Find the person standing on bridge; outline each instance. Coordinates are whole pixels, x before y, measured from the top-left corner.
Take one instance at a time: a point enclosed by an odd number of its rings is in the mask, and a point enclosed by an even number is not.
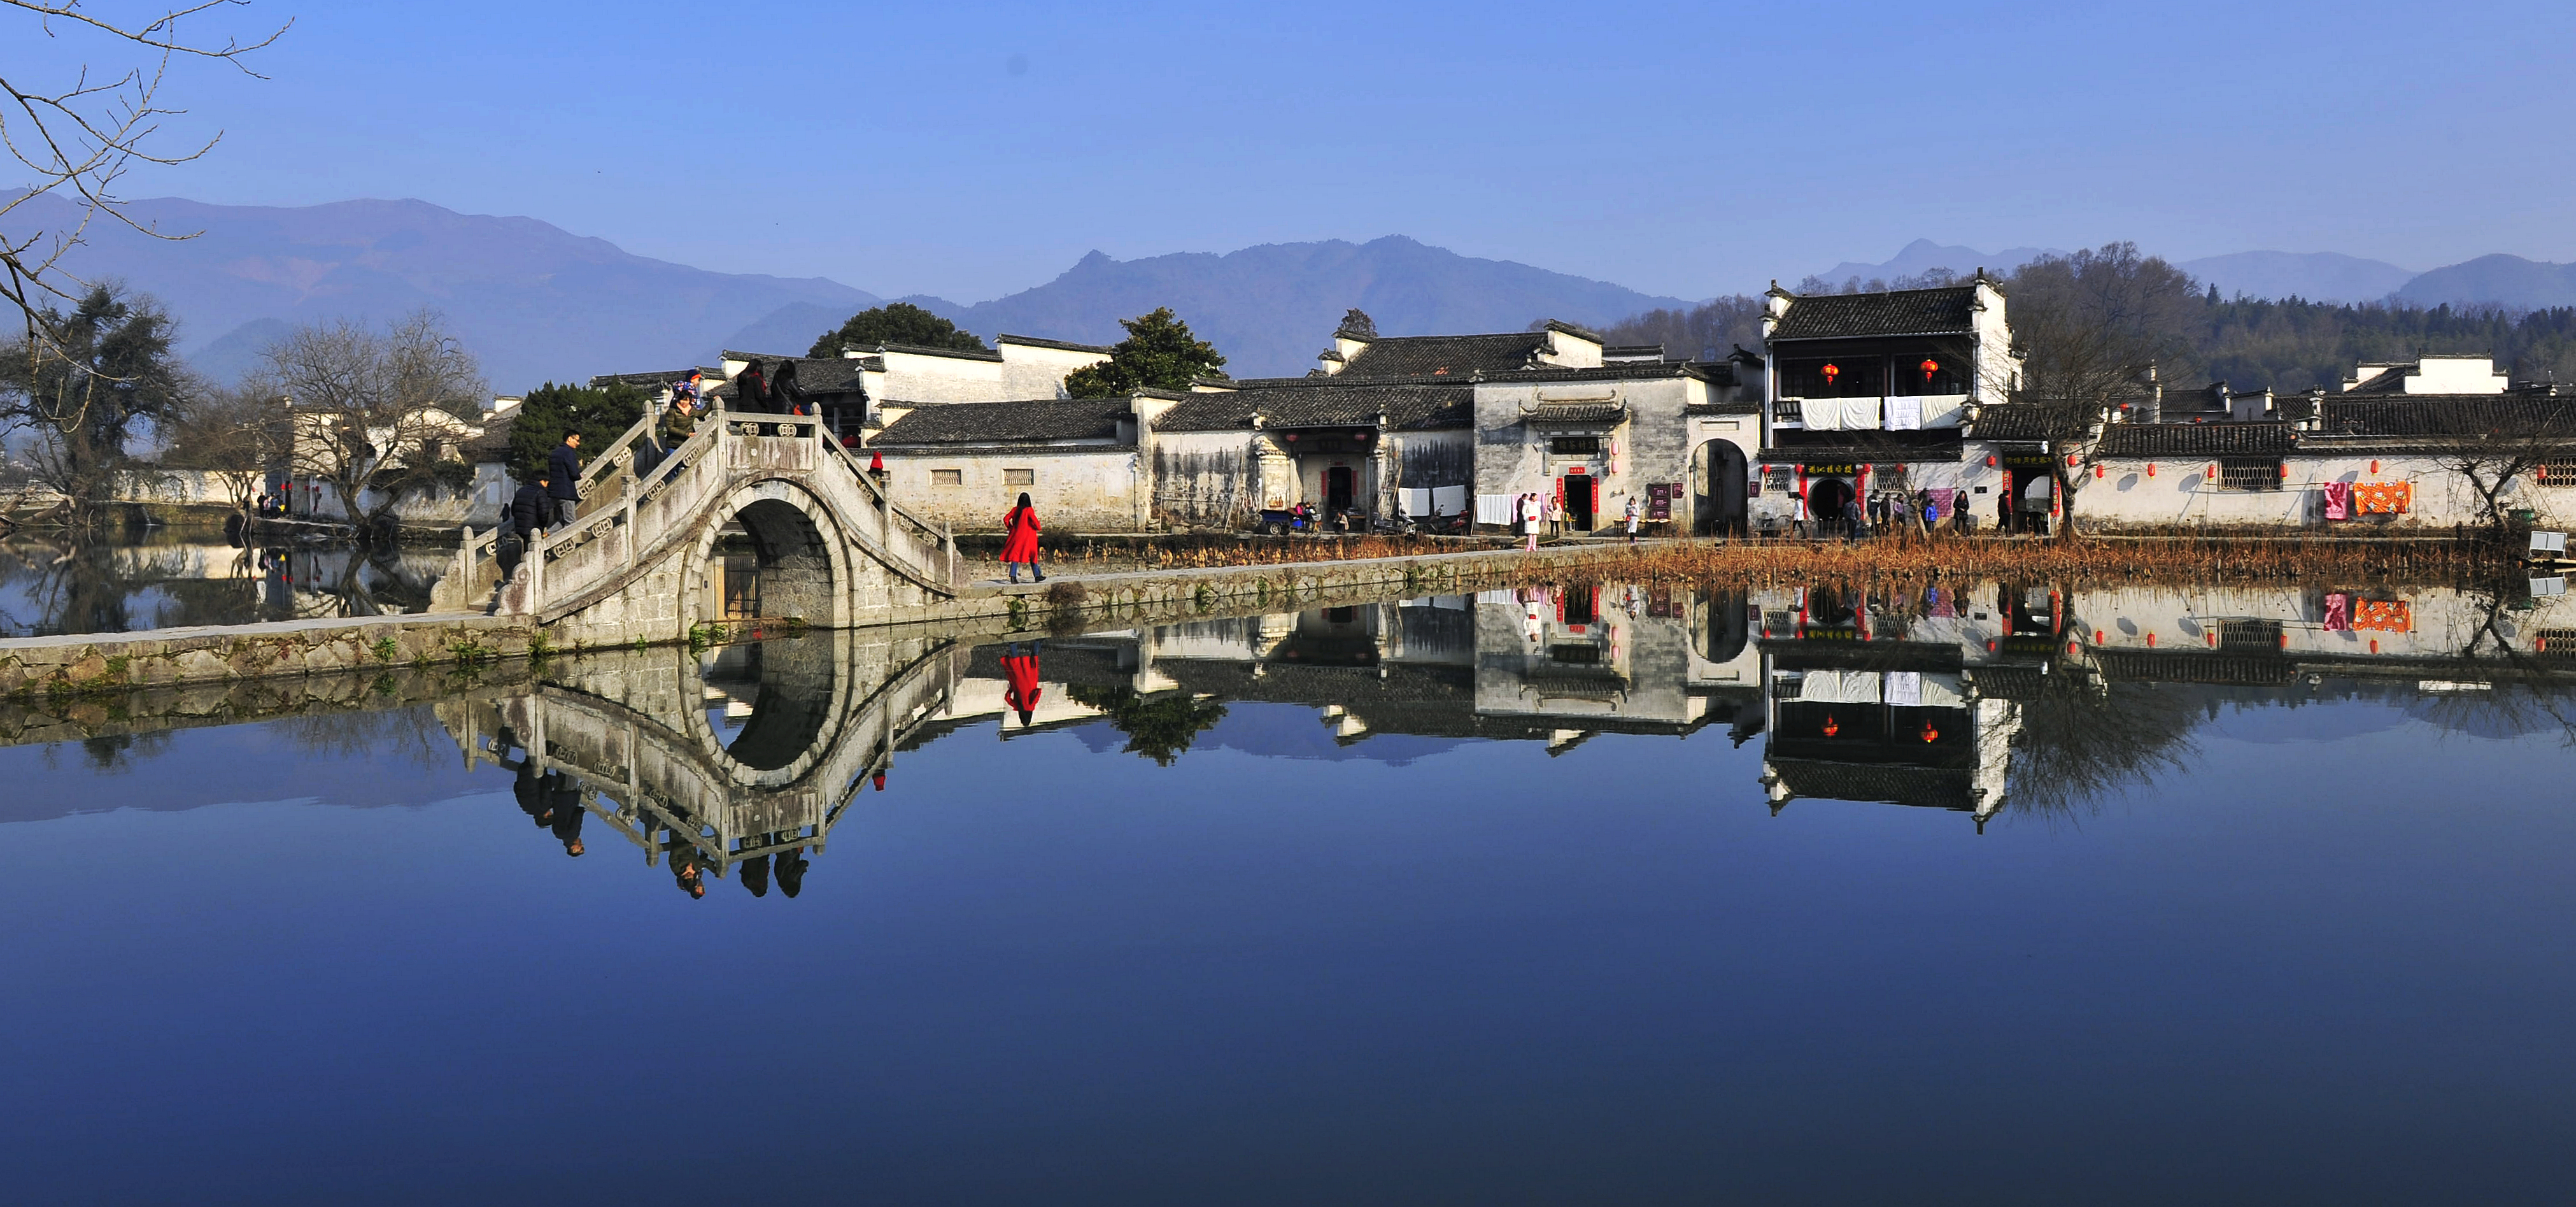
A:
[[[550,498],[554,499],[556,527],[568,527],[573,523],[580,495],[578,485],[581,468],[579,450],[582,435],[577,431],[567,431],[560,444],[551,451],[545,478]]]
[[[1005,516],[1006,540],[1000,557],[1007,567],[1010,583],[1019,583],[1019,567],[1023,562],[1028,565],[1037,583],[1047,580],[1038,564],[1040,523],[1034,512],[1031,496],[1022,491],[1016,505]]]

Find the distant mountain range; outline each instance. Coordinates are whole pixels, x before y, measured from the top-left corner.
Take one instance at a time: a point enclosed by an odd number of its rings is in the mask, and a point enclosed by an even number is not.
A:
[[[2240,295],[2276,299],[2294,296],[2314,301],[2359,302],[2383,300],[2416,277],[2414,271],[2383,262],[2334,253],[2300,253],[2253,251],[2186,261],[2176,265],[2207,284],[2216,284],[2223,299]]]
[[[93,223],[69,265],[87,278],[118,278],[161,299],[181,321],[180,348],[201,371],[228,381],[255,362],[259,348],[296,324],[344,316],[381,323],[424,306],[437,307],[481,361],[493,387],[506,393],[601,372],[677,367],[702,358],[723,335],[791,303],[815,304],[843,315],[879,303],[874,295],[825,279],[717,273],[631,254],[602,239],[582,237],[530,218],[463,215],[426,202],[361,200],[291,208],[221,206],[170,198],[131,202],[127,213],[168,233],[203,232],[184,240],[155,239],[111,222]],[[77,214],[71,204],[51,195],[33,198],[10,216],[14,229],[60,229]]]
[[[1349,307],[1365,309],[1384,335],[1517,331],[1541,317],[1600,327],[1645,310],[1690,305],[1681,299],[1643,294],[1623,287],[1513,262],[1467,257],[1397,235],[1359,244],[1339,240],[1257,246],[1225,254],[1183,253],[1121,262],[1095,250],[1051,282],[998,299],[967,305],[925,295],[903,298],[984,337],[1013,333],[1105,345],[1124,338],[1119,321],[1168,305],[1230,359],[1226,371],[1235,376],[1295,375],[1310,369]],[[837,326],[846,316],[796,304],[730,336],[729,348],[801,353],[822,332]]]
[[[1887,262],[1872,264],[1845,261],[1816,276],[1838,287],[1854,277],[1864,282],[1918,276],[1931,268],[1944,268],[1964,277],[1981,268],[1996,276],[2006,275],[2012,270],[2043,255],[2062,254],[2054,249],[2016,248],[1994,253],[1981,252],[1965,246],[1937,244],[1927,239],[1916,239]]]
[[[2205,285],[2216,284],[2222,297],[2288,298],[2344,303],[2396,300],[2417,305],[2490,304],[2526,309],[2576,305],[2576,264],[2537,262],[2513,255],[2495,254],[2421,273],[2389,263],[2331,252],[2306,253],[2252,251],[2176,262]],[[2048,249],[2020,248],[1992,253],[1918,238],[1888,261],[1873,264],[1846,261],[1817,276],[1837,286],[1855,277],[1865,282],[1917,275],[1931,268],[1947,268],[1964,275],[1979,266],[2000,274],[2045,254],[2061,254]]]
[[[709,361],[720,347],[795,354],[880,296],[829,279],[722,273],[644,257],[530,218],[463,215],[423,201],[358,200],[295,208],[224,206],[167,198],[130,203],[134,218],[194,239],[159,240],[111,223],[94,224],[72,267],[159,296],[182,322],[180,348],[203,373],[227,381],[255,363],[261,347],[302,323],[345,316],[380,323],[426,305],[440,309],[504,393],[605,372],[671,369]],[[966,305],[935,297],[907,298],[986,338],[1005,333],[1105,344],[1122,337],[1118,321],[1167,304],[1225,353],[1236,376],[1302,374],[1350,306],[1368,310],[1384,335],[1521,330],[1540,317],[1602,327],[1651,308],[1687,308],[1688,302],[1515,262],[1467,257],[1398,235],[1361,243],[1333,240],[1118,260],[1095,251],[1043,286]],[[2576,305],[2576,267],[2496,254],[2423,273],[2335,253],[2243,252],[2179,265],[2231,294],[2344,301],[2479,302],[2525,307]],[[1883,264],[1839,263],[1822,278],[1891,279],[1938,267],[2005,272],[2049,251],[2035,247],[1989,252],[1917,239]],[[11,214],[10,231],[65,225],[76,212],[62,199],[42,195]]]

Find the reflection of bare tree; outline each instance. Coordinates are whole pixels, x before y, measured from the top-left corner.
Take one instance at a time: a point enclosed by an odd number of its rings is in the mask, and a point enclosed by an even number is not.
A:
[[[278,720],[277,728],[297,750],[307,754],[402,760],[428,770],[453,763],[456,746],[443,740],[447,733],[429,705],[415,705],[377,710],[317,712]]]
[[[2493,736],[2531,734],[2556,729],[2565,743],[2576,746],[2576,680],[2569,677],[2568,670],[2533,656],[2529,642],[2507,632],[2512,591],[2491,587],[2463,591],[2480,608],[2480,623],[2461,655],[2474,668],[2457,678],[2480,689],[2427,694],[2413,712],[2447,730]]]
[[[2072,672],[2042,676],[2039,698],[2021,701],[2022,724],[2012,741],[2007,806],[2024,813],[2055,817],[2090,811],[2108,799],[2154,781],[2161,774],[2182,769],[2186,758],[2197,750],[2190,736],[2205,718],[2189,692],[2148,683],[2101,683]]]

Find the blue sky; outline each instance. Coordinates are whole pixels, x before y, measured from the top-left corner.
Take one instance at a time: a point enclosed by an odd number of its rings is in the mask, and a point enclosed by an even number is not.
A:
[[[263,205],[409,195],[468,212],[530,215],[637,251],[714,269],[828,276],[889,296],[918,290],[970,302],[1045,281],[1095,247],[1120,258],[1282,241],[1406,234],[1447,247],[1695,298],[1889,254],[1916,236],[1983,247],[2086,245],[2123,237],[2176,259],[2251,249],[2346,251],[2420,269],[2493,251],[2575,260],[2576,7],[2532,4],[1404,4],[1288,6],[727,3],[257,3],[239,21],[294,15],[295,29],[259,61],[267,82],[185,72],[189,126],[228,130],[211,158],[133,178],[127,192]]]

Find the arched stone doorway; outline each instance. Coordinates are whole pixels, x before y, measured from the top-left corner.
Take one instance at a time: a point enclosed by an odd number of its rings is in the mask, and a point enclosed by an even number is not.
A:
[[[1747,526],[1749,465],[1742,449],[1731,440],[1712,440],[1702,445],[1695,460],[1699,488],[1695,502],[1693,533],[1702,536],[1743,534]]]

